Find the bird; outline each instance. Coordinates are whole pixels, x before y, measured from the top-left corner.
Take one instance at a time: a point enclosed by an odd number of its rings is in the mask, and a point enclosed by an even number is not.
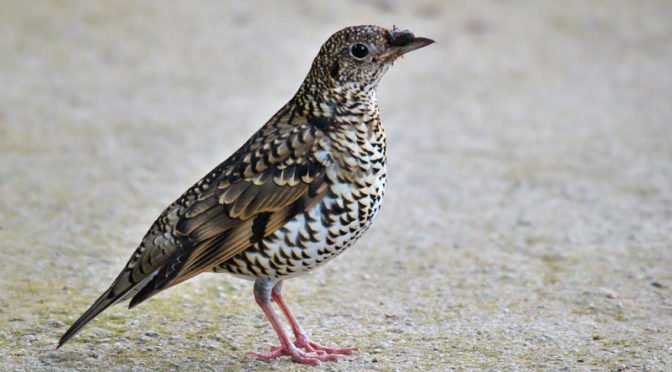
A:
[[[288,307],[281,293],[284,280],[306,273],[324,264],[355,243],[369,227],[379,211],[387,178],[386,161],[386,140],[375,93],[380,79],[397,59],[409,52],[432,44],[435,40],[416,36],[407,30],[369,25],[344,27],[329,37],[319,50],[306,77],[293,97],[236,151],[187,190],[160,214],[113,283],[69,328],[60,338],[57,348],[61,347],[89,322],[108,307],[129,300],[130,309],[158,293],[204,272],[222,272],[253,281],[254,298],[277,334],[280,345],[269,345],[270,351],[248,353],[263,361],[289,355],[294,362],[313,364],[338,359],[357,349],[350,347],[323,346],[310,339]],[[293,343],[272,306],[274,301],[286,318],[295,336]]]

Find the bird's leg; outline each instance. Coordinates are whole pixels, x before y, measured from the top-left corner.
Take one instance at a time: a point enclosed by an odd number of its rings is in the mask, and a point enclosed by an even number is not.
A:
[[[277,334],[281,344],[278,346],[270,345],[271,351],[267,353],[248,352],[248,354],[256,356],[258,359],[265,360],[273,359],[282,356],[287,355],[291,356],[293,360],[298,362],[316,365],[323,361],[336,359],[337,355],[330,355],[323,351],[304,352],[300,350],[294,345],[289,338],[275,312],[272,308],[270,303],[273,284],[270,280],[259,279],[255,282],[254,291],[255,300],[267,317]]]
[[[295,347],[303,348],[310,352],[317,352],[322,351],[328,354],[349,354],[357,348],[339,348],[334,345],[322,346],[311,340],[308,337],[288,307],[281,294],[282,282],[279,282],[273,289],[271,294],[272,298],[277,304],[289,322],[291,326],[296,339],[294,343]]]

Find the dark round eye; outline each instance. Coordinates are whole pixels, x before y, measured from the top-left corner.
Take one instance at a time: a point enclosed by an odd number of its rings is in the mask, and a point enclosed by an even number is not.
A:
[[[350,50],[352,56],[358,59],[361,59],[365,57],[368,53],[368,49],[364,44],[358,43],[354,43],[356,44],[351,45]]]

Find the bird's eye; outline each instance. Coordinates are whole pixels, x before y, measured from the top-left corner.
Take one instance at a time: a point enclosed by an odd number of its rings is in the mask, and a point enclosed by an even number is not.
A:
[[[361,59],[367,56],[368,52],[368,48],[363,44],[359,43],[356,43],[350,46],[350,52],[353,57],[357,59]]]

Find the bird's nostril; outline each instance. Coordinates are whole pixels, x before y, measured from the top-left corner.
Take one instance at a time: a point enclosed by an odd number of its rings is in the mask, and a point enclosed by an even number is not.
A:
[[[407,30],[401,30],[395,27],[394,26],[391,30],[387,30],[386,36],[388,44],[395,46],[404,46],[411,43],[415,38],[414,34]]]

